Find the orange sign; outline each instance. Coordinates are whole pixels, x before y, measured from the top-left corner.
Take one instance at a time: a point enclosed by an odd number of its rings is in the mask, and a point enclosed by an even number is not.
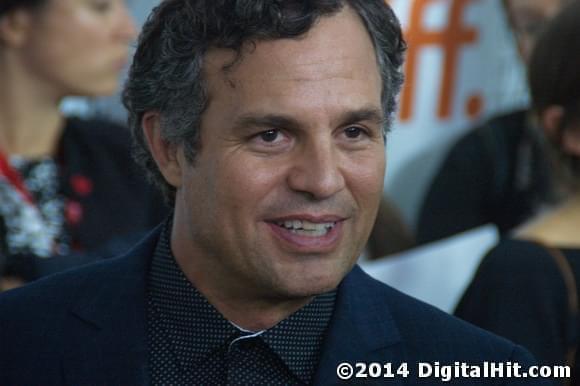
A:
[[[406,78],[401,97],[400,116],[401,121],[409,120],[413,113],[413,105],[416,88],[416,76],[418,68],[418,54],[424,46],[438,46],[442,49],[444,56],[442,71],[442,82],[439,94],[438,115],[441,119],[449,118],[452,113],[453,99],[455,95],[458,63],[460,50],[463,46],[476,44],[478,40],[478,31],[474,28],[463,23],[464,9],[474,0],[446,0],[451,2],[446,26],[440,31],[431,31],[424,28],[424,15],[426,8],[433,2],[442,0],[413,0],[410,16],[405,34],[408,45],[407,55],[404,70]],[[473,117],[478,115],[483,107],[483,99],[481,95],[475,94],[468,99],[465,105],[468,116]]]

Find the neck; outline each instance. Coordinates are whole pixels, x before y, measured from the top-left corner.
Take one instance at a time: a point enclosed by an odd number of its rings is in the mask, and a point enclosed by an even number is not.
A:
[[[275,303],[260,301],[254,299],[230,296],[213,292],[208,288],[200,289],[196,287],[221,314],[226,319],[244,329],[255,332],[268,329],[273,327],[310,302],[312,298],[289,301],[280,301]]]
[[[0,114],[0,150],[7,155],[18,155],[28,158],[37,158],[54,155],[55,150],[64,124],[64,119],[59,109],[60,98],[50,91],[50,87],[43,87],[42,83],[32,78],[8,55],[0,55]]]
[[[580,240],[578,237],[578,226],[580,226],[580,194],[576,194],[558,206],[550,209],[533,219],[516,232],[516,237],[522,239],[535,240],[540,241],[547,245],[555,247],[572,248],[580,248]]]

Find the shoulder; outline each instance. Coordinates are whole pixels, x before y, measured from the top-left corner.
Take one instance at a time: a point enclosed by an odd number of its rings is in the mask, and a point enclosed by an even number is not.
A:
[[[469,134],[474,137],[480,137],[480,139],[485,139],[485,136],[490,136],[494,138],[502,138],[507,141],[510,138],[517,137],[529,127],[527,110],[518,110],[494,116],[487,120],[481,125],[470,132],[466,137],[469,137]]]
[[[455,310],[456,315],[471,322],[515,339],[526,328],[539,323],[538,314],[551,317],[566,309],[566,288],[555,260],[545,248],[533,242],[511,239],[504,239],[484,257],[474,277]]]
[[[157,242],[160,227],[157,227],[128,252],[121,256],[107,259],[46,277],[22,287],[0,294],[0,334],[2,334],[2,326],[7,323],[17,326],[20,321],[29,319],[38,324],[42,323],[36,317],[41,314],[45,321],[52,320],[46,316],[59,314],[74,304],[95,296],[99,296],[107,292],[116,293],[121,289],[144,279],[149,259]]]
[[[512,111],[494,116],[490,118],[484,126],[488,127],[493,130],[500,131],[506,128],[510,128],[521,129],[527,126],[527,122],[528,110],[524,109],[520,109],[518,110]]]
[[[506,144],[511,143],[513,138],[519,137],[522,132],[527,128],[526,118],[527,110],[519,110],[495,116],[470,130],[459,139],[453,147],[450,154],[461,154],[470,151],[477,150],[481,152],[490,147],[494,143],[501,141]]]
[[[72,344],[82,344],[82,342],[75,342],[70,329],[75,309],[84,305],[91,306],[95,289],[107,282],[115,281],[114,273],[116,262],[106,261],[65,273],[55,275],[16,289],[0,294],[0,355],[0,384],[3,375],[8,377],[6,383],[14,382],[14,374],[22,374],[33,366],[45,376],[53,372],[61,356],[61,349]],[[52,384],[48,379],[46,384]]]
[[[67,124],[63,136],[64,145],[84,146],[101,150],[110,149],[112,153],[119,153],[128,155],[127,151],[131,146],[131,135],[128,128],[116,123],[102,119],[83,119],[75,117],[68,117]]]
[[[385,320],[392,319],[398,330],[403,344],[409,356],[426,360],[460,360],[467,361],[490,360],[509,360],[516,356],[522,355],[527,361],[532,359],[525,351],[509,341],[457,318],[421,301],[400,292],[395,289],[368,276],[363,272],[354,273],[364,296],[373,296],[375,308],[367,311],[375,313]]]
[[[542,246],[533,242],[514,239],[504,239],[485,255],[462,301],[475,293],[487,300],[495,299],[507,302],[509,298],[514,301],[519,298],[521,302],[534,298],[544,298],[560,288],[560,272],[551,254]]]
[[[61,138],[60,149],[60,160],[64,167],[64,178],[69,179],[70,175],[79,174],[86,176],[92,179],[102,192],[136,191],[154,192],[152,186],[147,182],[141,169],[134,161],[132,155],[132,141],[129,129],[118,124],[100,119],[90,119],[68,118],[66,127]],[[157,198],[156,191],[152,197]]]
[[[28,319],[34,319],[41,311],[44,318],[49,314],[57,314],[72,305],[81,296],[100,282],[102,283],[114,277],[116,272],[122,264],[122,258],[114,258],[90,264],[84,267],[49,276],[19,288],[0,294],[0,325],[8,323],[16,325]]]
[[[566,289],[559,266],[554,257],[545,247],[534,242],[514,239],[504,239],[485,256],[465,296],[467,299],[469,293],[481,293],[486,301],[495,304],[505,303],[505,306],[520,306],[524,304],[535,304],[544,306],[551,304],[557,308],[565,307]]]
[[[487,255],[490,259],[497,260],[502,257],[511,257],[512,260],[518,260],[524,258],[527,256],[537,257],[538,255],[542,256],[547,254],[546,249],[541,245],[531,241],[512,238],[507,238],[502,240],[493,248],[489,251]]]
[[[544,276],[557,269],[552,257],[546,248],[539,244],[529,241],[514,239],[503,239],[500,243],[489,251],[484,258],[478,270],[478,273],[485,273],[502,280],[509,278],[512,282],[515,280],[525,280],[534,283],[538,277]]]
[[[41,376],[48,384],[60,384],[61,371],[62,359],[74,352],[78,352],[74,347],[96,344],[98,339],[91,334],[95,331],[109,331],[117,337],[116,330],[106,326],[116,326],[123,332],[141,329],[144,322],[146,269],[156,236],[152,234],[126,255],[117,258],[109,259],[66,272],[54,275],[0,295],[0,369],[0,384],[13,384],[15,379],[35,379],[27,383],[36,383]],[[37,373],[29,374],[30,368],[34,368]]]

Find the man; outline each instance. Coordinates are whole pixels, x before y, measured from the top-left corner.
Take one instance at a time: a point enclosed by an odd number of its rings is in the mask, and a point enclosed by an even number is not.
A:
[[[501,235],[505,235],[532,217],[544,203],[553,199],[553,192],[549,166],[542,141],[528,110],[520,109],[490,119],[481,126],[471,130],[452,147],[428,190],[419,215],[417,230],[417,242],[422,244],[450,236],[489,223],[495,224]],[[539,33],[563,5],[574,0],[503,0],[504,6],[515,37],[521,59],[526,63]]]
[[[529,354],[513,344],[457,320],[369,278],[354,265],[372,227],[381,195],[385,165],[384,137],[401,83],[400,69],[404,47],[400,27],[390,8],[381,0],[320,1],[212,0],[167,0],[159,6],[144,27],[124,95],[138,147],[138,156],[174,206],[174,215],[125,257],[48,279],[0,297],[0,384],[334,384],[349,376],[348,366],[337,367],[342,362],[380,363],[380,371],[394,378],[359,378],[368,372],[357,367],[358,375],[351,375],[351,383],[417,384],[419,362],[450,364],[456,361],[478,364],[488,361],[530,364]],[[516,380],[464,379],[461,384],[521,384]],[[426,384],[438,384],[441,379],[429,377]]]

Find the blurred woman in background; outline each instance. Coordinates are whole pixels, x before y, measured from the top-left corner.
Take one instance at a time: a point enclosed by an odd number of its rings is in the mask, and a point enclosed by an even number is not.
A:
[[[546,143],[559,200],[518,231],[517,238],[503,241],[486,256],[456,311],[459,317],[504,336],[528,348],[542,364],[573,364],[577,358],[576,350],[580,328],[578,316],[578,284],[580,280],[580,2],[575,2],[564,9],[549,25],[536,44],[529,65],[529,82],[537,125]],[[572,380],[580,382],[576,369]]]
[[[548,163],[530,116],[529,108],[506,112],[491,117],[467,132],[452,146],[428,188],[420,211],[417,228],[417,243],[422,244],[448,237],[487,224],[495,224],[502,238],[535,215],[542,202],[552,199],[551,179]],[[534,44],[539,34],[564,5],[576,0],[502,0],[503,5],[522,61],[527,65]]]
[[[65,96],[100,96],[113,94],[117,88],[119,76],[128,59],[128,45],[136,36],[135,26],[123,0],[1,0],[0,5],[0,290],[20,284],[37,276],[44,259],[57,261],[64,266],[75,265],[83,260],[79,255],[105,249],[115,254],[135,240],[125,242],[155,225],[163,216],[163,207],[134,168],[129,152],[130,138],[126,129],[107,122],[64,117],[58,106]],[[78,256],[64,263],[57,256]]]

